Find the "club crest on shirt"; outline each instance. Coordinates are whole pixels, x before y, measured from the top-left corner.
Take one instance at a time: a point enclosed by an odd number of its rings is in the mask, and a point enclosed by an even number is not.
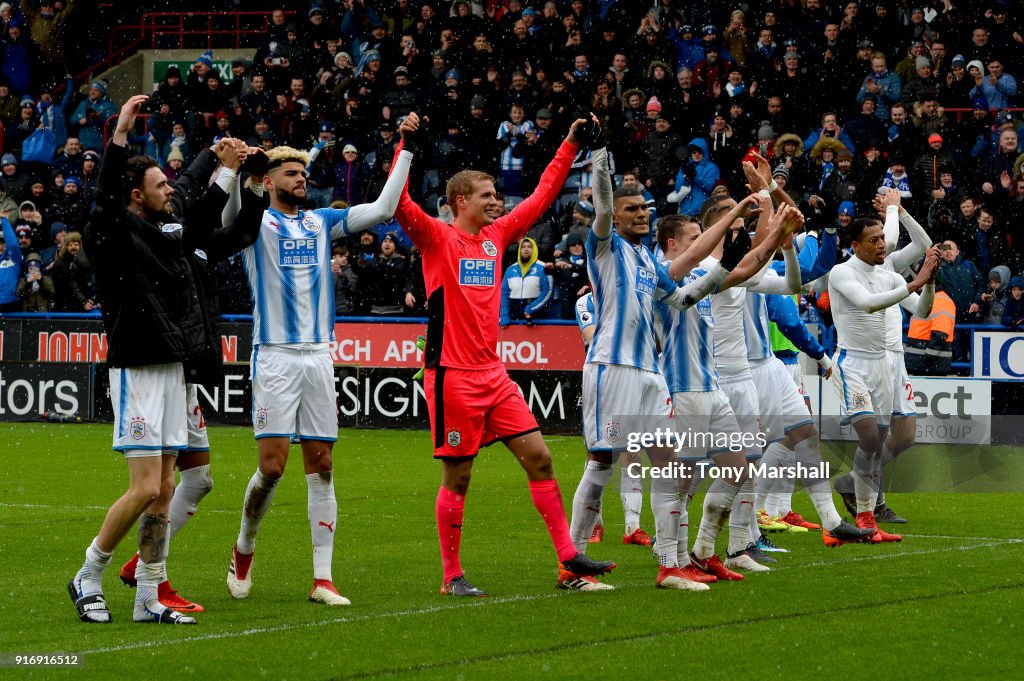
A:
[[[447,435],[447,442],[449,446],[454,447],[458,447],[461,443],[461,435],[459,431],[449,431]]]
[[[146,426],[144,417],[134,417],[130,420],[129,433],[130,437],[136,440],[140,440],[144,438],[146,433]]]
[[[320,233],[321,225],[312,215],[305,214],[301,221],[302,226],[307,230],[314,234]]]
[[[268,411],[266,407],[262,407],[257,409],[254,421],[254,424],[256,428],[261,430],[266,428],[268,420]]]
[[[497,249],[494,243],[490,240],[486,240],[482,242],[482,248],[486,255],[494,258],[497,254]]]
[[[863,409],[867,407],[868,401],[867,395],[860,393],[855,393],[850,396],[851,409]]]
[[[606,438],[608,442],[614,444],[619,441],[621,434],[621,427],[619,422],[615,421],[608,421],[606,427]]]
[[[161,232],[170,234],[180,232],[184,229],[180,223],[168,223],[160,226]]]

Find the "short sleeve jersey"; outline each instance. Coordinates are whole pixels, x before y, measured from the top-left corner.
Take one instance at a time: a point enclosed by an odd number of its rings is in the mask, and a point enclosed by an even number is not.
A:
[[[241,252],[253,302],[253,345],[272,344],[326,343],[334,340],[335,303],[333,278],[330,266],[332,240],[345,236],[348,210],[324,209],[302,211],[296,216],[290,216],[269,208],[264,213],[257,240]]]

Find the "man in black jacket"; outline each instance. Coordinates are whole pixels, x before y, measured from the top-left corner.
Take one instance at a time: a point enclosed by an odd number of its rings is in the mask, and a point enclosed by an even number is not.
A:
[[[138,583],[133,619],[142,622],[193,624],[195,620],[176,612],[159,602],[157,587],[166,580],[165,558],[168,509],[173,491],[175,454],[187,447],[185,383],[203,380],[196,369],[187,375],[183,364],[201,356],[208,345],[208,333],[189,257],[214,223],[191,217],[215,214],[204,202],[217,194],[206,189],[206,177],[198,177],[192,166],[175,188],[170,186],[155,160],[147,157],[128,158],[127,136],[147,95],[136,95],[122,107],[115,132],[103,158],[92,219],[86,231],[87,250],[92,254],[107,337],[111,397],[115,415],[114,449],[124,453],[131,477],[128,491],[112,505],[97,536],[86,551],[86,561],[67,587],[82,622],[105,623],[112,621],[102,591],[102,576],[114,550],[138,519],[140,561],[135,575]],[[238,148],[232,144],[220,144],[216,150],[225,165],[237,164]]]

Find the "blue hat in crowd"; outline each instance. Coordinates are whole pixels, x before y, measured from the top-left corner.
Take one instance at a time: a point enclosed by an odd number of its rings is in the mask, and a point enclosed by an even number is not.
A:
[[[66,232],[67,229],[64,223],[59,221],[54,221],[51,226],[50,233],[51,239],[55,239],[58,234],[62,232]]]
[[[853,201],[844,201],[840,203],[838,210],[838,216],[847,215],[853,218],[855,215],[855,207]]]
[[[64,182],[65,186],[69,185],[74,185],[76,188],[81,189],[82,183],[81,179],[75,176],[67,176]]]
[[[987,98],[983,95],[979,95],[973,99],[972,105],[973,109],[978,110],[990,110],[989,104]]]
[[[90,84],[90,89],[95,89],[101,92],[102,95],[105,96],[107,95],[107,89],[105,84],[101,81],[97,80]]]
[[[324,121],[320,126],[320,132],[334,132],[334,127],[332,121]]]
[[[460,72],[456,69],[451,69],[445,73],[445,80],[450,79],[448,78],[453,78],[457,80],[461,80],[461,76]]]
[[[212,50],[206,50],[196,61],[197,63],[201,63],[206,65],[207,67],[212,68],[213,64],[213,54]]]

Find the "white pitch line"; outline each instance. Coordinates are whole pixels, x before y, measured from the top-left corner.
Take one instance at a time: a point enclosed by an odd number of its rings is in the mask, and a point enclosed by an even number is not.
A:
[[[82,655],[119,652],[123,651],[145,649],[177,644],[235,638],[256,634],[276,633],[306,628],[312,628],[335,624],[355,623],[434,613],[464,608],[536,601],[566,596],[558,593],[485,599],[449,605],[441,605],[424,608],[364,615],[356,617],[341,617],[328,620],[298,624],[288,624],[247,629],[242,631],[223,632],[163,641],[147,641],[79,651]],[[777,570],[811,568],[846,563],[889,559],[946,552],[951,550],[965,551],[1024,542],[1018,539],[1000,539],[993,541],[974,545],[910,552],[854,557],[828,561],[822,561],[772,569]],[[616,588],[650,587],[650,582],[615,583]]]

